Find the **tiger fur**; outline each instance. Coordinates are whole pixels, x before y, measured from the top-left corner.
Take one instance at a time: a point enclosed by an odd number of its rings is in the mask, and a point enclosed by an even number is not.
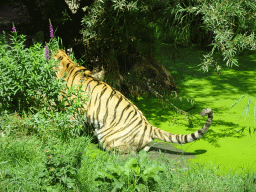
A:
[[[86,112],[85,119],[85,124],[93,127],[94,134],[102,145],[104,149],[109,150],[112,148],[125,152],[132,151],[137,151],[143,149],[148,152],[151,143],[154,139],[158,139],[167,142],[182,144],[192,142],[202,137],[208,130],[212,122],[213,116],[213,111],[208,108],[202,110],[201,115],[202,116],[208,115],[206,122],[202,128],[191,134],[185,135],[180,135],[169,133],[151,125],[146,119],[142,112],[122,94],[107,84],[94,78],[89,70],[82,66],[78,66],[68,57],[64,51],[59,50],[54,58],[56,61],[61,60],[57,72],[57,78],[61,78],[66,71],[68,76],[65,79],[68,87],[80,84],[82,78],[84,87],[82,89],[85,93],[90,95],[87,105],[83,105]]]

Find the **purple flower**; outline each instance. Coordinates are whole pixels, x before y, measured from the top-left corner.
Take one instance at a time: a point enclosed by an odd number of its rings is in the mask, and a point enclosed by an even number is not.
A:
[[[53,27],[49,18],[50,25],[49,23],[50,31],[50,37],[53,38],[54,36],[53,31]]]
[[[15,32],[16,32],[16,28],[15,27],[13,22],[13,24],[12,31]]]
[[[49,54],[48,45],[46,45],[45,50],[46,59],[49,60]]]
[[[16,28],[14,27],[12,27],[12,31],[15,32],[16,32]]]

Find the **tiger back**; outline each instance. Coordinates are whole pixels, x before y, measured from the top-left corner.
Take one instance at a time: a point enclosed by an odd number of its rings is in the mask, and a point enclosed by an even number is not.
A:
[[[90,71],[84,67],[78,66],[68,57],[64,51],[59,50],[54,58],[56,60],[60,60],[57,72],[57,78],[63,78],[64,73],[68,73],[66,79],[68,87],[81,84],[82,82],[83,86],[82,91],[86,94],[90,95],[87,105],[83,105],[86,111],[85,116],[85,124],[93,127],[94,133],[98,140],[106,150],[114,149],[125,152],[143,150],[148,151],[150,147],[150,143],[155,139],[158,139],[167,142],[182,144],[192,142],[202,137],[208,130],[211,124],[213,117],[213,112],[210,108],[202,109],[201,116],[209,115],[206,121],[202,128],[193,133],[186,135],[179,135],[170,133],[153,126],[146,119],[142,112],[121,93],[110,86],[108,84],[94,78]]]

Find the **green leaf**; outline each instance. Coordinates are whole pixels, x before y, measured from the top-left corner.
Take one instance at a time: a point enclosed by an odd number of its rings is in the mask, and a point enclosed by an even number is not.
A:
[[[143,171],[143,175],[150,175],[159,171],[166,171],[166,170],[163,166],[155,165],[151,167],[150,167]]]
[[[159,182],[160,182],[160,178],[156,173],[152,173],[147,175],[142,176],[143,181],[146,182],[147,182],[149,178],[152,178],[154,181]]]
[[[103,178],[107,177],[109,179],[115,179],[115,177],[114,176],[110,174],[105,171],[98,171],[97,173],[97,177],[95,178],[99,178],[99,177]]]
[[[134,165],[131,169],[134,171],[136,175],[140,175],[141,173],[141,169],[139,165],[134,166],[136,165]]]
[[[147,156],[147,152],[143,150],[142,149],[139,153],[139,157],[140,159],[139,160],[140,166],[143,170],[147,165],[147,161],[148,163]]]
[[[124,181],[117,181],[113,183],[114,186],[114,188],[111,190],[111,192],[114,192],[117,191],[117,189],[121,189],[124,188],[125,182]],[[118,191],[120,191],[118,190]]]
[[[138,162],[136,158],[132,158],[128,160],[124,166],[124,174],[129,177],[130,173],[133,167],[134,169],[137,165],[138,167]]]
[[[111,164],[107,166],[107,169],[108,171],[116,173],[120,176],[123,171],[123,167],[116,165]]]

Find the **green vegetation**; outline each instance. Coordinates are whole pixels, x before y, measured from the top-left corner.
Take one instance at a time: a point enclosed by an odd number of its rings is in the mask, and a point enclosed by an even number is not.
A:
[[[189,168],[185,171],[180,167],[173,169],[173,165],[179,164],[175,159],[169,159],[163,156],[159,159],[161,163],[155,161],[149,161],[143,152],[137,157],[133,158],[129,158],[125,162],[122,156],[109,154],[96,148],[92,148],[91,138],[83,134],[81,126],[82,122],[70,120],[71,114],[74,114],[74,110],[69,110],[61,111],[59,108],[48,110],[49,105],[45,104],[43,109],[41,103],[26,103],[27,106],[23,108],[22,113],[12,113],[3,110],[3,106],[8,104],[8,100],[2,103],[0,148],[0,173],[1,191],[93,191],[122,191],[186,191],[253,191],[256,187],[256,177],[255,173],[237,174],[225,173],[221,175],[216,174],[218,169],[215,167],[199,166],[193,166],[187,165]],[[18,51],[4,52],[2,47],[2,57],[1,64],[7,68],[12,66],[17,67],[12,61],[11,54]],[[22,58],[33,60],[39,56],[30,50],[24,50],[22,55],[19,59],[21,65],[24,64]],[[216,130],[216,125],[220,117],[216,115],[211,129],[203,140],[195,143],[207,141]],[[37,80],[32,81],[26,80],[30,83],[31,91],[37,91],[39,87],[32,84]],[[35,73],[29,67],[30,62],[26,62],[26,68],[19,71],[21,75],[23,70],[28,70],[31,74]],[[44,73],[38,73],[37,78],[45,79],[45,81],[50,83]],[[36,113],[31,113],[25,109],[33,104]],[[52,82],[49,87],[52,88],[56,83],[50,74],[48,77]],[[44,65],[31,62],[36,66],[48,69],[48,65]],[[50,89],[42,90],[41,95],[45,94],[48,98],[50,94],[46,94]],[[1,67],[1,78],[10,72],[5,72]],[[193,95],[189,95],[196,98],[200,97],[199,91]],[[221,112],[219,106],[213,111],[217,114]],[[199,126],[197,121],[193,120],[195,130]],[[187,74],[187,78],[193,81],[197,77],[193,77]],[[12,95],[15,99],[15,88],[13,92],[9,91],[9,95]],[[213,106],[209,99],[210,96],[206,98],[209,106]],[[42,57],[43,49],[39,55],[47,64],[47,60]],[[144,110],[144,114],[151,120],[149,113]],[[176,125],[173,132],[183,132],[178,130]],[[22,75],[16,81],[23,81]],[[207,90],[201,87],[201,93]],[[165,120],[160,119],[155,125]],[[147,109],[154,110],[157,108],[151,107]],[[218,141],[220,138],[217,136],[214,141]],[[15,86],[15,78],[11,81]],[[144,107],[139,106],[142,111]],[[35,45],[32,50],[39,45]],[[222,151],[219,147],[217,151]],[[5,54],[9,57],[8,61]],[[212,76],[216,78],[221,76]],[[197,81],[197,86],[200,85]],[[79,108],[79,105],[74,108]]]
[[[222,69],[221,74],[217,74],[213,69],[207,73],[203,73],[196,67],[200,60],[197,54],[201,50],[195,47],[189,48],[182,48],[181,57],[176,59],[174,64],[166,55],[159,53],[159,58],[162,62],[172,73],[174,79],[178,79],[183,76],[184,82],[179,81],[177,85],[183,90],[176,98],[168,98],[169,102],[184,110],[194,106],[197,108],[189,111],[190,115],[184,116],[171,112],[167,102],[160,106],[156,99],[149,99],[143,98],[136,104],[151,123],[159,128],[172,133],[187,134],[193,132],[203,125],[204,121],[199,114],[201,109],[209,107],[214,110],[214,118],[211,127],[205,136],[198,141],[188,144],[182,146],[178,145],[174,147],[193,153],[198,156],[190,161],[202,165],[205,163],[214,164],[219,167],[218,173],[237,172],[243,174],[249,171],[256,172],[255,159],[256,152],[255,149],[255,139],[256,139],[254,110],[255,96],[255,86],[254,82],[255,72],[255,52],[245,52],[244,55],[239,57],[239,68],[231,69]],[[232,105],[244,95],[247,95],[231,109]],[[185,98],[194,98],[194,105],[191,105],[191,101]],[[167,45],[161,49],[168,49]],[[240,118],[244,110],[243,118]],[[216,59],[221,56],[215,55]],[[225,64],[222,61],[220,65]]]
[[[98,176],[96,180],[102,181],[96,185],[100,188],[102,184],[109,183],[109,188],[113,188],[114,191],[118,189],[121,190],[125,188],[129,191],[145,189],[147,190],[150,186],[151,191],[155,189],[156,183],[160,184],[160,178],[158,175],[158,171],[164,172],[162,171],[167,171],[164,167],[157,164],[156,162],[150,163],[148,161],[146,152],[142,150],[139,154],[139,162],[136,158],[132,158],[127,161],[124,166],[117,165],[112,163],[106,166],[106,171],[99,171],[96,173]]]
[[[244,104],[242,99],[233,109],[229,110],[232,105],[245,93],[255,97],[255,52],[244,52],[243,57],[239,57],[238,68],[232,69],[225,69],[218,67],[226,65],[223,60],[219,62],[215,72],[206,65],[202,69],[207,69],[208,73],[202,73],[198,68],[200,61],[198,57],[205,53],[195,47],[181,48],[158,43],[156,54],[161,62],[172,74],[182,92],[178,98],[167,98],[163,106],[156,98],[140,98],[136,104],[151,123],[161,129],[178,134],[185,134],[193,132],[203,125],[204,120],[198,117],[201,110],[206,107],[212,108],[215,114],[212,125],[208,133],[201,139],[193,143],[175,147],[180,148],[197,156],[188,162],[184,153],[182,160],[173,157],[160,152],[158,158],[154,160],[149,160],[147,154],[143,151],[132,157],[100,150],[94,143],[90,132],[85,130],[83,126],[83,115],[84,111],[80,110],[82,105],[86,104],[87,98],[74,89],[66,90],[64,81],[56,81],[56,75],[52,69],[57,64],[51,57],[52,51],[59,50],[59,44],[53,36],[51,30],[51,40],[43,50],[39,43],[28,49],[23,48],[24,37],[18,36],[15,28],[13,28],[12,47],[5,45],[0,38],[0,122],[0,191],[147,191],[256,191],[255,140],[255,126],[252,115],[253,111],[249,107],[253,100],[249,100],[247,107],[249,116],[246,122],[237,123]],[[183,102],[181,98],[194,98],[196,107],[189,111],[189,115],[185,116],[178,115],[170,109],[169,103],[175,104],[178,108],[185,109],[191,108],[191,99]],[[224,50],[231,60],[234,54],[226,45],[222,35],[215,35],[220,38],[217,44]],[[185,40],[194,35],[189,32],[179,38]],[[235,23],[240,25],[235,16],[228,16]],[[247,12],[254,5],[244,1],[247,7]],[[123,22],[133,21],[126,15]],[[248,41],[243,43],[248,46],[252,40],[251,35]],[[221,56],[215,53],[214,58],[221,60]],[[70,95],[75,95],[77,99],[69,100]],[[88,34],[95,31],[93,26],[89,29]],[[126,4],[132,7],[136,11],[136,5]],[[254,31],[253,23],[248,30]],[[110,43],[112,39],[108,39],[104,46]],[[58,99],[62,92],[62,102]],[[95,6],[101,6],[100,0]],[[203,3],[201,8],[198,11],[203,12]],[[193,12],[197,9],[186,9]],[[249,21],[254,20],[252,15]],[[213,26],[210,21],[209,28]],[[159,29],[162,33],[164,27]],[[241,38],[237,32],[237,37]],[[231,40],[237,42],[235,38]],[[173,54],[171,58],[169,53]]]

